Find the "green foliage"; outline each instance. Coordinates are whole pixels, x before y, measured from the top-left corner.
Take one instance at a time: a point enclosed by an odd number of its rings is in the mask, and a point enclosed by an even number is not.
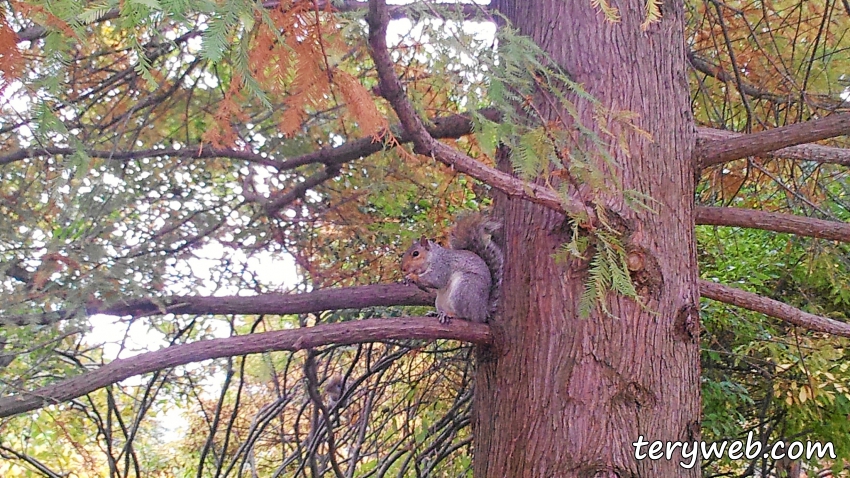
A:
[[[222,60],[226,52],[230,49],[236,30],[240,23],[240,19],[243,13],[251,11],[250,5],[244,2],[234,1],[228,1],[215,4],[206,29],[203,32],[203,40],[201,53],[203,57],[215,62]]]
[[[741,438],[754,428],[769,434],[769,442],[803,440],[832,442],[840,461],[850,457],[847,415],[850,410],[850,389],[843,384],[850,383],[850,368],[846,362],[850,352],[847,339],[819,337],[752,312],[739,310],[713,302],[704,302],[702,314],[706,331],[703,337],[703,439],[709,441]],[[844,277],[848,270],[847,263],[835,261],[836,253],[846,254],[844,245],[837,247],[820,241],[795,239],[789,236],[758,230],[698,227],[697,232],[702,276],[784,301],[814,313],[846,319],[844,297],[849,284],[834,281],[832,277]],[[709,471],[733,470],[741,464],[722,460],[709,466]],[[813,466],[823,466],[829,462],[811,462]]]
[[[626,264],[626,256],[619,237],[614,231],[597,231],[594,237],[596,250],[591,259],[588,273],[589,277],[579,301],[579,313],[581,317],[588,318],[598,307],[605,315],[615,318],[608,308],[605,294],[612,292],[631,298],[637,298],[637,293],[631,280]],[[568,251],[579,250],[578,246],[567,245],[564,249]]]
[[[493,155],[497,146],[504,145],[512,152],[510,157],[516,171],[526,180],[560,175],[559,170],[574,181],[591,185],[595,193],[601,194],[611,187],[604,182],[612,180],[612,175],[604,173],[604,167],[615,164],[610,148],[618,143],[601,138],[590,125],[585,125],[579,116],[575,101],[581,101],[596,110],[600,118],[607,116],[603,107],[577,83],[573,81],[533,42],[507,27],[497,32],[498,55],[484,53],[478,55],[479,68],[492,73],[488,77],[486,106],[497,107],[502,117],[501,123],[497,124],[482,117],[476,117],[476,136],[486,154]],[[533,108],[530,99],[539,95],[547,96],[567,116],[556,123],[547,123],[541,114]],[[598,126],[604,126],[600,119]]]
[[[843,100],[842,72],[847,71],[848,56],[835,54],[850,47],[842,24],[826,22],[824,18],[834,18],[829,8],[811,3],[783,1],[760,5],[743,2],[728,4],[688,4],[688,28],[694,32],[719,31],[724,35],[697,34],[687,39],[691,53],[694,115],[700,125],[736,131],[757,131],[829,115]],[[840,458],[834,462],[808,463],[810,477],[820,468],[841,467],[849,455],[847,427],[848,393],[844,384],[850,383],[847,371],[848,340],[810,333],[758,314],[706,301],[703,305],[703,379],[704,439],[741,438],[750,428],[765,433],[769,440],[808,440],[833,443]],[[743,229],[698,227],[701,277],[742,288],[795,306],[809,312],[846,322],[849,291],[847,245],[768,232]],[[775,158],[754,157],[704,171],[696,195],[705,204],[763,209],[847,222],[850,207],[846,168]],[[745,468],[739,463],[723,462],[706,466],[706,474],[740,474]],[[829,145],[847,147],[845,138],[833,138]],[[819,101],[787,100],[802,93]],[[725,78],[710,73],[710,69],[728,74]],[[734,88],[727,80],[734,77]]]

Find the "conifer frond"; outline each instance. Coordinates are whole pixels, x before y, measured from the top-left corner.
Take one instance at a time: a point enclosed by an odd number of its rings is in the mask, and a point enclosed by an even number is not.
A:
[[[39,19],[39,23],[51,28],[59,31],[68,38],[78,38],[71,24],[50,11],[50,4],[45,6],[32,4],[25,2],[14,2],[15,8],[24,16],[30,18],[35,18]]]
[[[242,109],[238,101],[244,100],[240,92],[244,85],[244,81],[241,76],[237,75],[231,80],[230,85],[224,97],[219,104],[214,118],[215,122],[202,134],[202,141],[211,145],[217,148],[232,147],[236,144],[238,137],[233,125],[234,120],[243,122],[248,121],[249,117]]]
[[[78,15],[79,20],[84,23],[93,23],[101,19],[106,13],[110,11],[114,6],[107,4],[100,3],[102,4],[95,4],[88,7],[83,12]]]
[[[317,55],[322,54],[309,42],[305,41],[301,42],[296,41],[290,43],[296,58],[295,67],[295,77],[291,86],[292,92],[285,102],[287,108],[280,122],[280,131],[287,136],[291,136],[300,128],[307,116],[307,108],[319,105],[330,92],[330,82],[327,74],[316,60]]]
[[[650,196],[635,190],[627,189],[623,191],[624,200],[629,207],[635,210],[644,210],[653,214],[657,214],[660,212],[654,207],[661,204],[660,202]]]
[[[657,22],[661,20],[661,12],[660,7],[663,0],[646,0],[645,14],[645,18],[641,26],[641,30],[646,30],[650,24]]]
[[[4,91],[12,81],[18,78],[23,73],[23,57],[17,46],[17,37],[15,33],[0,15],[0,76],[0,94]]]
[[[531,179],[547,172],[551,163],[551,159],[554,155],[554,148],[546,135],[544,128],[540,127],[531,130],[522,135],[519,139],[517,147],[513,152],[517,157],[513,164],[516,171],[525,179]]]
[[[585,288],[580,298],[578,308],[578,313],[580,318],[588,318],[596,308],[597,304],[598,291],[596,290],[595,285],[592,281],[588,280],[585,284]]]
[[[601,11],[608,21],[616,23],[620,21],[621,17],[619,11],[616,7],[612,7],[607,0],[592,0],[591,5]]]
[[[562,245],[558,255],[571,255],[581,259],[584,251],[583,244],[593,243],[593,254],[590,260],[585,288],[579,302],[580,317],[586,318],[595,310],[600,310],[604,315],[612,316],[606,301],[606,293],[613,292],[631,298],[641,304],[641,302],[633,283],[627,265],[627,257],[619,234],[612,230],[599,229],[591,236],[579,236],[574,227],[574,239],[569,243]]]
[[[363,133],[378,139],[382,131],[386,130],[388,127],[387,119],[379,112],[369,91],[353,76],[342,70],[336,69],[333,76],[334,81],[339,87],[340,92],[344,98],[348,110],[357,122],[360,129]]]
[[[239,19],[238,2],[224,2],[217,6],[216,10],[209,20],[208,25],[202,36],[201,55],[205,58],[213,62],[218,62],[222,60],[227,49],[231,41],[231,34]]]

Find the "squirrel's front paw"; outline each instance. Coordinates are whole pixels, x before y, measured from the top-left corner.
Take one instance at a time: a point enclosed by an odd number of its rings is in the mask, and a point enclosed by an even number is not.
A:
[[[447,314],[443,312],[439,312],[437,315],[438,319],[441,324],[447,325],[451,322],[452,317]]]

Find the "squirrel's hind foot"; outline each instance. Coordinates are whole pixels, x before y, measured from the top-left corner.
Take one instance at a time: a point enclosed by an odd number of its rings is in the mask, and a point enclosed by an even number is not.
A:
[[[438,311],[431,311],[426,314],[426,316],[431,317],[437,317],[441,324],[449,324],[453,317],[449,315],[444,312]]]

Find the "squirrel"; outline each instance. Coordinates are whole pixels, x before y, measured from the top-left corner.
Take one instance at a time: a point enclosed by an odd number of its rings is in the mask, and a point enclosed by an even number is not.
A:
[[[449,248],[444,248],[423,236],[406,250],[402,258],[402,270],[406,283],[413,283],[424,290],[436,290],[437,295],[436,302],[437,315],[441,323],[445,324],[455,317],[483,324],[495,311],[499,297],[504,257],[501,248],[492,241],[492,234],[502,226],[485,215],[477,213],[458,218],[450,233]]]
[[[333,408],[338,403],[342,396],[344,389],[344,377],[339,374],[335,374],[329,378],[325,386],[325,394],[327,398],[326,406],[329,408]]]

